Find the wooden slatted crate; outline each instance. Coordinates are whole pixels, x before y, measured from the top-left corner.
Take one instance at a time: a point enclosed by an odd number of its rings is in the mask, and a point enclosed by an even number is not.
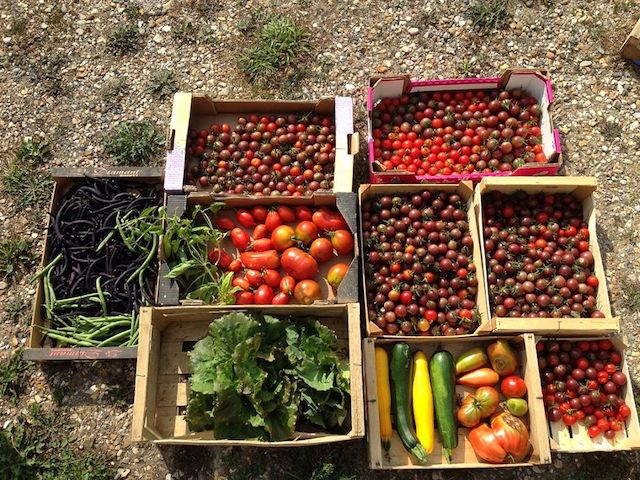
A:
[[[359,229],[359,235],[362,243],[360,249],[362,260],[362,269],[365,306],[364,310],[367,336],[380,336],[394,338],[414,338],[410,336],[386,335],[369,315],[369,304],[366,293],[367,273],[367,252],[364,246],[364,241],[362,225],[362,206],[364,201],[372,197],[382,195],[396,195],[410,193],[418,193],[423,191],[456,193],[467,202],[469,230],[474,243],[473,252],[473,262],[476,267],[476,275],[478,279],[478,291],[476,301],[481,320],[478,329],[472,334],[462,335],[458,337],[469,337],[489,333],[491,329],[488,308],[486,301],[484,274],[484,265],[480,239],[478,235],[477,219],[474,212],[473,197],[473,184],[467,180],[456,184],[364,184],[360,186],[359,193],[360,222]]]
[[[309,432],[297,432],[294,438],[286,441],[272,442],[253,440],[232,440],[216,439],[214,431],[190,433],[185,418],[189,394],[188,382],[191,370],[188,352],[195,342],[206,336],[209,324],[217,318],[231,311],[260,312],[260,307],[233,306],[225,307],[208,307],[204,306],[147,308],[141,309],[140,337],[139,342],[132,433],[133,441],[151,441],[162,444],[279,447],[318,445],[364,437],[364,416],[361,347],[358,304],[313,306],[293,305],[270,309],[268,313],[277,317],[315,317],[337,334],[339,349],[349,356],[351,391],[350,420],[343,433]]]
[[[452,462],[447,464],[437,430],[433,451],[429,455],[427,464],[420,465],[414,457],[405,450],[395,429],[388,453],[382,447],[380,439],[380,426],[377,402],[377,382],[375,364],[375,346],[389,347],[401,340],[391,338],[365,339],[363,343],[363,352],[365,372],[365,391],[367,411],[367,429],[370,469],[424,469],[487,468],[517,466],[529,466],[550,463],[551,459],[545,426],[545,419],[535,347],[535,341],[532,333],[508,337],[496,337],[490,336],[470,338],[458,337],[450,337],[443,341],[443,337],[420,337],[404,338],[413,351],[422,350],[430,360],[433,353],[440,349],[449,351],[455,358],[464,351],[474,347],[486,347],[498,338],[508,339],[516,349],[519,361],[519,372],[527,386],[527,398],[529,405],[527,420],[530,430],[530,442],[533,448],[530,457],[525,461],[515,464],[493,464],[485,463],[477,457],[468,439],[469,428],[458,427],[458,447],[452,451]],[[456,393],[462,396],[475,390],[457,384]]]
[[[624,353],[627,346],[621,337],[606,337],[613,342],[614,346],[622,355],[621,371],[626,375],[628,381],[625,387],[624,400],[631,410],[631,414],[625,423],[625,429],[618,431],[616,437],[610,440],[601,435],[593,439],[589,437],[585,426],[579,422],[572,426],[567,426],[561,422],[551,422],[547,420],[546,424],[551,450],[566,453],[605,451],[633,450],[640,449],[640,427],[635,399],[631,384],[631,379],[627,362]],[[573,341],[586,340],[590,341],[603,339],[604,337],[592,337],[570,338],[546,338],[542,340],[568,340]]]
[[[589,230],[589,247],[594,257],[594,275],[598,278],[599,284],[596,293],[597,308],[605,314],[605,318],[515,318],[494,316],[489,297],[489,285],[485,282],[486,303],[489,313],[491,331],[496,334],[506,334],[528,332],[540,334],[585,335],[594,335],[618,332],[620,328],[619,319],[612,315],[603,263],[597,238],[596,213],[593,194],[597,188],[597,180],[592,177],[494,177],[483,179],[476,189],[474,202],[483,260],[485,258],[484,239],[484,228],[482,220],[482,195],[492,191],[499,191],[505,194],[511,194],[521,190],[532,194],[543,192],[552,194],[569,193],[582,203],[583,215]]]

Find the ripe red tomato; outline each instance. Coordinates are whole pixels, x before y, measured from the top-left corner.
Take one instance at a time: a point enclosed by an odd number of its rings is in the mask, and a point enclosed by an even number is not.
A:
[[[406,290],[400,293],[400,300],[404,305],[408,305],[412,303],[413,299],[413,294],[409,291]]]
[[[242,209],[238,209],[236,212],[236,218],[239,224],[247,228],[250,228],[256,225],[254,218],[248,210]]]
[[[310,255],[316,259],[319,263],[325,262],[329,260],[334,257],[333,251],[333,247],[331,241],[325,238],[320,237],[314,240],[311,245],[309,251]]]
[[[271,304],[274,297],[274,293],[272,288],[269,285],[263,284],[258,287],[254,294],[255,298],[255,303],[259,305],[266,305]]]
[[[289,295],[293,293],[295,286],[297,282],[296,281],[293,277],[289,275],[284,275],[281,279],[279,286],[280,290],[285,293]]]
[[[241,251],[246,251],[251,241],[248,233],[242,229],[237,227],[232,230],[230,235],[232,242],[237,249]]]
[[[264,280],[262,275],[260,271],[252,269],[247,269],[245,272],[245,276],[249,283],[252,287],[257,287],[263,284]]]
[[[313,216],[313,212],[307,207],[303,206],[299,206],[295,207],[295,213],[298,220],[299,221],[311,221]]]
[[[616,372],[617,370],[617,368],[615,364],[611,363],[607,363],[604,368],[604,371],[609,374],[612,374]]]
[[[242,276],[243,277],[234,277],[232,281],[232,286],[240,288],[245,291],[251,290],[251,286],[246,277]]]
[[[576,364],[577,368],[579,368],[585,370],[589,367],[589,362],[585,357],[581,357],[577,359]]]
[[[568,413],[566,413],[562,416],[562,420],[565,425],[569,426],[574,425],[577,421],[578,420],[576,416]]]
[[[278,287],[280,285],[281,277],[280,273],[274,269],[265,269],[262,275],[263,275],[264,283],[274,288]]]
[[[312,220],[318,227],[321,231],[331,231],[348,229],[348,225],[340,213],[334,210],[324,207],[322,207],[313,214]]]
[[[291,226],[287,225],[280,225],[273,230],[271,237],[271,242],[273,246],[277,251],[282,252],[288,248],[292,247],[295,243],[294,239],[295,235],[295,231]]]
[[[273,305],[284,305],[289,304],[290,300],[290,295],[287,294],[283,292],[280,292],[274,296],[272,302]]]
[[[254,304],[255,302],[254,293],[250,291],[242,290],[244,291],[237,292],[236,295],[236,299],[235,304],[238,305],[247,305]]]
[[[600,428],[596,425],[591,425],[588,429],[588,434],[590,438],[594,438],[601,434],[601,432]]]
[[[240,260],[236,259],[232,260],[227,269],[228,271],[235,272],[239,272],[242,268],[242,264]]]
[[[527,391],[526,385],[523,379],[515,375],[511,375],[503,379],[501,383],[501,391],[504,396],[508,398],[523,398]]]
[[[282,268],[286,274],[290,275],[297,280],[313,279],[318,272],[318,265],[314,257],[295,247],[291,247],[284,251],[282,255],[281,262]]]
[[[589,275],[586,280],[586,284],[591,287],[595,288],[599,285],[599,281],[597,277],[593,275]]]
[[[353,235],[347,230],[337,230],[331,234],[331,243],[333,247],[339,255],[345,255],[350,254],[353,250],[354,242]]]
[[[250,246],[250,249],[257,252],[262,252],[267,251],[273,249],[271,238],[261,238],[253,241]]]
[[[276,211],[284,223],[293,223],[296,219],[296,215],[294,211],[289,206],[281,205],[277,207]]]
[[[298,223],[295,229],[295,238],[301,242],[306,246],[310,245],[314,240],[318,238],[318,228],[313,222],[305,220]]]
[[[269,231],[266,225],[264,224],[257,224],[253,231],[253,240],[257,240],[268,237]]]
[[[423,316],[424,316],[424,318],[430,322],[432,322],[436,320],[437,318],[437,312],[434,310],[426,310]]]
[[[215,219],[214,223],[220,230],[227,231],[231,230],[235,227],[235,223],[228,216],[224,215],[219,215],[215,217]]]
[[[222,269],[227,269],[231,263],[232,259],[227,252],[221,249],[212,249],[208,254],[208,258],[211,263],[215,264]]]
[[[257,223],[263,223],[266,219],[268,213],[268,209],[266,207],[262,206],[256,206],[251,209],[251,213],[253,217]]]
[[[270,232],[272,232],[279,226],[283,224],[282,218],[280,216],[276,211],[270,211],[267,215],[266,219],[265,220],[265,224],[267,228]]]
[[[300,303],[306,305],[310,305],[315,301],[321,298],[321,288],[319,284],[313,280],[303,280],[296,284],[294,291],[294,298]]]

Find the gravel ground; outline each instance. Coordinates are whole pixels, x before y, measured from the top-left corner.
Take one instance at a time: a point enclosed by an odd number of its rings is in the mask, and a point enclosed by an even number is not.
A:
[[[597,176],[600,186],[596,199],[599,216],[599,235],[614,309],[629,340],[628,356],[633,378],[640,379],[640,195],[636,184],[640,179],[640,70],[620,59],[616,51],[640,13],[640,4],[632,0],[601,1],[571,0],[514,2],[512,19],[503,29],[480,37],[465,15],[468,2],[387,0],[359,0],[332,2],[305,0],[277,2],[197,1],[141,2],[137,15],[123,1],[15,1],[0,10],[0,85],[4,94],[0,97],[0,159],[7,163],[24,136],[42,136],[50,142],[53,156],[37,175],[43,175],[50,166],[108,165],[110,161],[102,147],[104,139],[119,122],[148,118],[163,131],[169,123],[171,96],[159,98],[148,90],[153,72],[163,69],[173,71],[179,89],[202,91],[219,98],[284,97],[311,99],[339,94],[354,96],[357,127],[366,138],[365,91],[369,75],[410,73],[413,78],[449,78],[459,76],[494,76],[510,66],[546,68],[552,77],[556,98],[553,115],[564,141],[566,174]],[[302,451],[220,450],[132,445],[129,440],[135,365],[127,361],[104,364],[71,364],[33,368],[18,406],[0,399],[0,425],[33,402],[64,417],[77,431],[76,448],[97,448],[111,455],[119,476],[134,479],[253,478],[310,478],[310,467],[327,460],[342,465],[357,478],[419,478],[412,473],[393,475],[367,472],[365,442]],[[292,16],[309,30],[312,50],[302,66],[304,75],[298,87],[283,86],[271,91],[252,88],[235,65],[238,52],[248,41],[238,28],[252,13],[265,8],[272,12]],[[553,466],[523,470],[504,469],[481,472],[434,472],[433,479],[487,479],[578,478],[631,479],[640,476],[640,458],[636,454],[618,455],[555,455]],[[26,341],[33,290],[25,277],[0,283],[0,354],[4,357]],[[44,214],[36,208],[17,211],[10,195],[0,196],[0,237],[17,236],[31,238],[40,249],[44,238]],[[118,57],[106,50],[109,33],[126,21],[135,24],[140,33],[139,50]],[[366,157],[357,156],[356,183],[366,181]]]

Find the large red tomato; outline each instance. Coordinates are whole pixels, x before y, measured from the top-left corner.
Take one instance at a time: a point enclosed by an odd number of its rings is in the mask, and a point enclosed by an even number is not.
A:
[[[317,225],[320,230],[327,231],[334,231],[348,228],[348,226],[342,215],[338,212],[329,208],[323,207],[314,213],[312,218],[314,223]]]
[[[291,247],[295,244],[294,240],[295,232],[291,226],[287,225],[280,225],[273,230],[271,237],[271,242],[273,246],[277,251],[281,252]]]
[[[282,268],[286,274],[290,275],[297,280],[313,279],[318,272],[318,265],[315,259],[310,255],[296,247],[292,247],[284,251],[281,258],[281,264]]]
[[[312,304],[316,300],[321,299],[321,288],[319,284],[313,280],[301,280],[296,286],[294,290],[294,298],[300,303],[306,305]]]

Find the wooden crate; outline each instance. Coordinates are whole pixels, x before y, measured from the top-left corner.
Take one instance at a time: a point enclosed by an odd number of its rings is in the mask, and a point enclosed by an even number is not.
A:
[[[582,202],[583,215],[587,223],[590,234],[590,250],[594,257],[594,275],[598,278],[599,284],[596,294],[597,307],[605,314],[605,318],[573,318],[569,319],[557,318],[523,318],[495,317],[492,313],[486,274],[484,278],[485,282],[486,304],[491,317],[491,330],[495,333],[509,333],[530,332],[542,334],[593,335],[616,332],[620,330],[619,319],[612,315],[603,263],[597,238],[596,221],[596,212],[593,195],[598,186],[594,177],[493,177],[483,179],[476,189],[474,201],[483,260],[485,259],[484,238],[484,227],[482,221],[482,195],[492,191],[499,191],[509,195],[521,190],[533,194],[541,192],[550,193],[569,193]]]
[[[467,181],[463,181],[457,184],[391,184],[387,185],[379,184],[364,184],[359,187],[359,204],[361,213],[363,201],[371,197],[386,194],[392,195],[422,192],[426,190],[433,191],[440,191],[459,194],[467,203],[468,210],[467,214],[470,233],[474,242],[473,253],[473,260],[476,267],[476,274],[479,281],[478,285],[477,304],[481,319],[478,329],[472,334],[462,335],[457,337],[468,337],[491,332],[491,328],[485,292],[484,271],[484,265],[481,244],[478,234],[477,221],[473,204],[473,184]],[[391,335],[384,335],[381,329],[369,318],[368,303],[366,292],[366,270],[367,254],[362,242],[361,247],[363,286],[365,290],[364,299],[365,306],[364,311],[367,336],[379,336],[393,338],[414,338],[413,336]],[[361,241],[364,242],[361,216],[360,218],[359,233]]]
[[[190,433],[184,418],[189,395],[188,384],[191,368],[187,352],[195,342],[206,336],[209,323],[229,311],[261,312],[261,307],[180,307],[142,308],[138,353],[132,433],[133,441],[151,441],[162,444],[179,444],[183,445],[285,447],[318,445],[364,437],[364,415],[361,346],[358,304],[344,305],[307,306],[293,305],[270,309],[269,314],[276,316],[315,317],[336,332],[339,348],[349,355],[351,391],[350,421],[344,434],[297,432],[295,438],[286,441],[268,442],[253,440],[231,440],[215,439],[214,432]]]
[[[319,192],[310,197],[276,197],[222,196],[206,192],[195,192],[188,195],[167,195],[166,202],[168,216],[182,216],[185,212],[191,211],[197,204],[205,208],[215,202],[224,202],[225,206],[221,213],[230,213],[227,209],[244,208],[248,209],[260,205],[269,208],[275,205],[286,205],[291,207],[304,206],[314,209],[322,207],[334,208],[342,214],[354,238],[354,249],[352,254],[337,256],[319,266],[319,272],[314,279],[320,284],[322,297],[315,303],[357,303],[359,298],[358,275],[359,260],[358,255],[357,201],[355,192]],[[202,301],[181,298],[177,283],[165,277],[170,272],[161,249],[156,304],[160,306],[173,306],[181,304],[202,305]],[[336,263],[345,263],[349,265],[348,271],[335,292],[326,280],[327,271]],[[228,237],[221,246],[236,257],[238,252]],[[253,229],[245,229],[251,235]]]
[[[620,51],[621,55],[635,62],[640,64],[640,18],[626,39]]]
[[[606,338],[612,341],[616,349],[621,353],[623,359],[620,370],[626,375],[628,381],[625,389],[624,400],[631,410],[631,414],[625,423],[625,429],[618,432],[615,438],[610,440],[601,435],[592,440],[588,435],[586,427],[579,422],[569,427],[560,422],[551,422],[545,419],[551,450],[566,453],[605,451],[635,450],[640,449],[640,427],[628,364],[624,352],[627,346],[622,338],[617,336],[609,337],[553,338],[544,338],[543,340],[553,339],[558,340],[568,340],[572,341],[585,340],[592,341]]]
[[[380,440],[380,427],[377,403],[377,383],[375,367],[375,346],[389,347],[401,340],[384,338],[378,339],[366,338],[363,343],[363,350],[365,374],[365,393],[367,412],[368,446],[371,469],[444,469],[467,468],[487,468],[517,466],[529,466],[550,463],[551,459],[545,426],[545,418],[535,346],[534,336],[530,333],[509,337],[495,337],[491,336],[470,338],[450,337],[443,341],[443,337],[414,337],[402,339],[410,345],[412,351],[421,350],[430,358],[435,351],[442,349],[449,351],[454,357],[473,347],[486,347],[498,338],[509,339],[516,349],[519,360],[519,372],[527,386],[527,398],[529,405],[528,422],[530,429],[530,441],[533,447],[531,455],[527,461],[515,464],[493,464],[485,463],[477,457],[467,437],[470,429],[458,427],[458,447],[453,450],[452,463],[447,463],[443,453],[442,445],[437,432],[433,451],[429,455],[427,464],[422,465],[410,454],[405,450],[396,431],[394,430],[389,451],[385,453]],[[457,384],[456,393],[462,396],[475,390]]]
[[[336,130],[334,177],[333,192],[351,192],[353,183],[353,161],[359,147],[359,137],[353,126],[353,101],[351,97],[343,97],[323,98],[316,101],[262,100],[219,100],[200,93],[179,92],[174,95],[171,121],[167,134],[166,146],[167,156],[165,174],[165,190],[173,194],[203,190],[202,187],[186,183],[185,174],[187,141],[189,129],[206,129],[213,123],[228,123],[234,126],[239,116],[250,114],[271,114],[308,113],[313,112],[333,117]]]
[[[137,347],[66,347],[60,348],[51,346],[50,342],[44,338],[39,327],[46,326],[45,319],[42,314],[44,299],[43,281],[41,277],[37,282],[32,311],[32,320],[29,339],[24,354],[25,359],[36,361],[79,360],[125,359],[137,358]],[[108,167],[104,168],[55,168],[51,170],[54,184],[47,220],[47,233],[49,228],[51,216],[56,212],[59,202],[72,185],[86,178],[110,178],[128,182],[157,184],[161,189],[162,179],[162,172],[159,168],[147,167]],[[50,240],[47,234],[40,265],[40,270],[49,263]]]

